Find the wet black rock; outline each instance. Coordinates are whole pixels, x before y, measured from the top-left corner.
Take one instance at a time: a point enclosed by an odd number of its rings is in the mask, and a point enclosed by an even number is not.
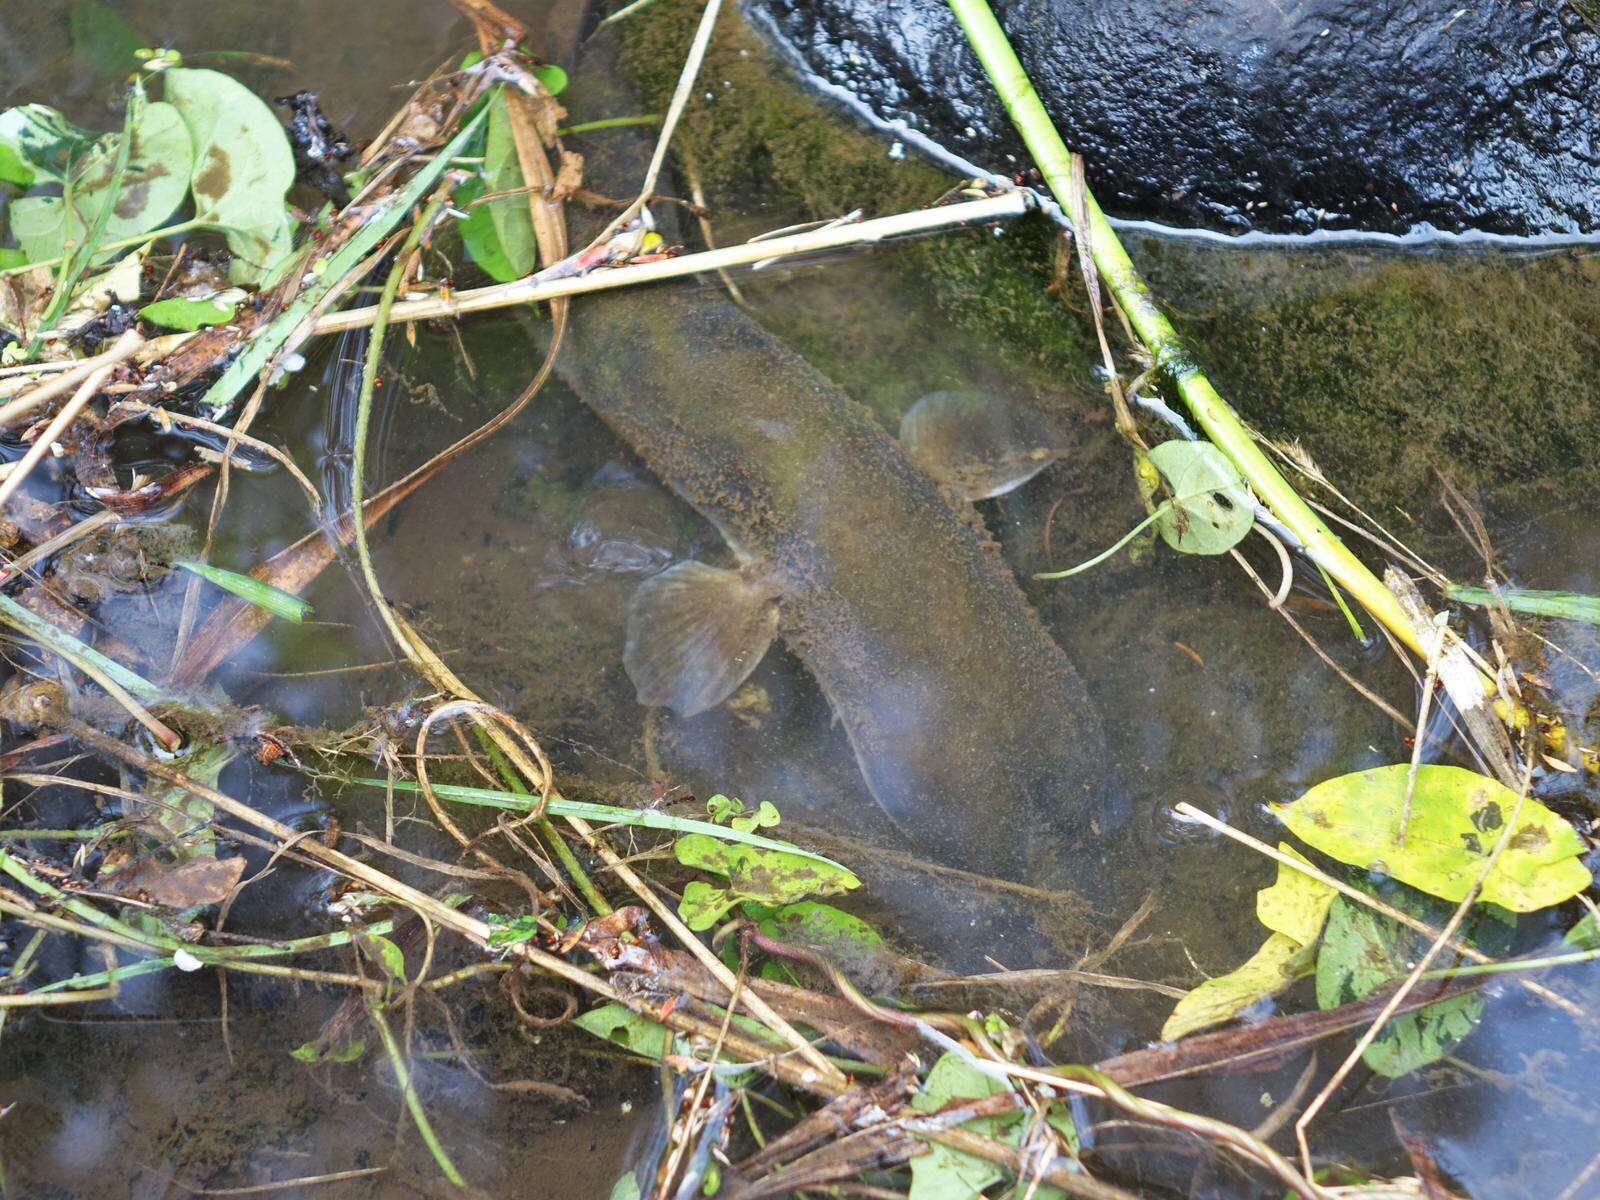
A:
[[[1566,0],[996,0],[994,6],[1068,144],[1088,157],[1091,182],[1104,205],[1116,214],[1226,230],[1308,231],[1320,227],[1402,232],[1420,226],[1517,234],[1600,234],[1600,38]],[[1028,160],[948,7],[942,0],[749,0],[753,14],[811,71],[889,121],[902,121],[985,168],[1009,173]]]

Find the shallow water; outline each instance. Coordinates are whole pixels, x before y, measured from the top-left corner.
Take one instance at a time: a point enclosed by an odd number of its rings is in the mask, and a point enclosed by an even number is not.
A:
[[[1351,691],[1270,611],[1230,559],[1127,555],[1059,584],[1029,578],[1098,553],[1139,517],[1126,460],[1091,376],[940,306],[915,248],[898,247],[739,279],[753,313],[893,427],[918,396],[944,388],[1047,402],[1077,417],[1079,447],[1020,490],[978,508],[1048,629],[1080,671],[1106,722],[1135,810],[1111,842],[1112,872],[1089,885],[1098,917],[870,851],[855,858],[867,887],[859,903],[904,951],[959,969],[1071,965],[1151,893],[1156,910],[1108,972],[1183,986],[1238,965],[1261,940],[1249,897],[1272,877],[1263,859],[1175,821],[1169,806],[1185,799],[1269,841],[1279,832],[1264,808],[1335,774],[1409,758],[1408,734]],[[554,756],[564,789],[627,802],[717,791],[776,802],[788,822],[823,835],[903,849],[872,801],[825,700],[793,655],[775,650],[730,704],[686,721],[641,710],[621,664],[627,603],[643,571],[719,550],[719,537],[557,380],[513,427],[446,472],[379,526],[373,545],[385,589],[462,679],[528,724]],[[1135,240],[1130,247],[1194,331],[1201,358],[1250,413],[1280,435],[1298,436],[1400,536],[1464,579],[1474,558],[1449,525],[1427,466],[1509,486],[1479,492],[1491,536],[1511,577],[1525,586],[1600,592],[1600,539],[1572,415],[1595,412],[1600,348],[1582,330],[1543,358],[1565,381],[1549,412],[1550,456],[1495,475],[1493,408],[1552,381],[1510,372],[1504,354],[1408,364],[1377,332],[1402,323],[1412,342],[1461,347],[1532,314],[1554,325],[1588,311],[1596,262],[1579,256],[1263,249]],[[384,1165],[387,1174],[323,1185],[310,1195],[403,1196],[449,1192],[413,1136],[384,1067],[307,1067],[288,1057],[339,1005],[338,991],[230,981],[225,1022],[210,974],[139,979],[108,1005],[10,1018],[0,1048],[1,1162],[6,1196],[159,1196]],[[1557,1196],[1591,1159],[1600,1040],[1513,987],[1495,989],[1480,1028],[1445,1062],[1396,1082],[1358,1075],[1314,1128],[1317,1152],[1387,1175],[1407,1171],[1391,1120],[1429,1142],[1445,1170],[1476,1197]],[[493,987],[454,1002],[460,1035],[489,1079],[533,1078],[580,1089],[591,1109],[492,1087],[464,1068],[435,1024],[420,1034],[417,1078],[441,1137],[473,1184],[491,1195],[603,1197],[649,1128],[660,1085],[571,1032],[521,1035]],[[319,87],[335,120],[364,136],[383,123],[402,83],[466,43],[465,28],[443,3],[127,5],[121,11],[152,42],[280,55],[295,67],[243,71],[265,95]],[[312,589],[315,623],[275,626],[215,679],[237,703],[261,706],[277,722],[345,728],[421,693],[399,669],[351,571],[335,566]],[[537,361],[526,322],[488,316],[419,336],[388,361],[374,472],[389,480],[504,406]],[[69,2],[0,16],[6,101],[50,100],[85,122],[110,123],[110,80],[74,62]],[[360,349],[348,341],[322,348],[256,429],[338,482],[340,363]],[[270,474],[239,478],[212,561],[243,570],[302,534],[310,518],[292,483]],[[384,828],[376,793],[307,790],[287,771],[235,763],[222,785],[298,827]],[[1085,991],[1061,1051],[1092,1059],[1153,1039],[1171,1001],[1147,992]],[[1272,1070],[1149,1089],[1163,1100],[1253,1126],[1289,1094],[1306,1061],[1298,1057]],[[1152,1195],[1269,1196],[1181,1143],[1106,1156]],[[288,866],[243,893],[228,927],[269,937],[328,927],[319,880]],[[1551,621],[1543,631],[1563,648],[1539,667],[1572,725],[1600,737],[1600,642],[1593,628]],[[1415,686],[1386,651],[1360,646],[1313,581],[1292,602],[1329,655],[1405,712]],[[1411,366],[1456,389],[1437,404],[1364,405],[1364,428],[1390,429],[1388,440],[1343,439],[1330,426],[1339,395],[1384,396],[1383,374]],[[119,635],[170,647],[180,581],[100,610]],[[724,240],[799,217],[780,201],[756,197],[717,218]],[[1593,783],[1547,774],[1538,789],[1581,818],[1596,813]],[[510,6],[565,45],[572,5]],[[99,963],[56,938],[40,969],[61,976]],[[1595,977],[1575,969],[1548,982],[1593,1008]],[[37,800],[47,825],[83,817],[72,793]],[[404,843],[422,854],[447,849],[423,822],[401,822]],[[1518,948],[1541,946],[1560,929],[1525,920]],[[193,497],[176,519],[200,529],[206,507]],[[1252,543],[1247,556],[1270,579],[1277,559]],[[1296,1012],[1313,1004],[1304,984],[1280,1002]],[[961,233],[977,262],[988,233]],[[907,605],[935,603],[906,579]],[[1444,298],[1406,309],[1395,294]],[[1324,1048],[1323,1075],[1348,1046]],[[1453,744],[1429,756],[1465,762]]]

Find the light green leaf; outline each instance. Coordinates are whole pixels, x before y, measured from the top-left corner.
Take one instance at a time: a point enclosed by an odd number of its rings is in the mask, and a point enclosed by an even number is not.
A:
[[[404,984],[407,978],[404,954],[398,945],[390,939],[376,934],[367,933],[358,936],[357,941],[360,948],[366,957],[380,967],[388,977],[396,982]]]
[[[621,1004],[612,1002],[573,1018],[573,1024],[598,1037],[615,1043],[648,1059],[659,1060],[665,1055],[671,1044],[673,1036],[670,1030],[656,1021],[633,1012]]]
[[[727,877],[730,892],[739,899],[768,904],[786,904],[814,895],[832,895],[859,887],[859,879],[844,868],[797,854],[762,849],[738,843],[731,843],[701,834],[689,834],[679,838],[675,844],[676,857],[681,864]]]
[[[37,174],[10,144],[0,143],[0,181],[24,189],[31,187]]]
[[[365,1052],[365,1042],[361,1040],[354,1040],[334,1050],[324,1057],[323,1061],[328,1063],[341,1064],[353,1062],[359,1059]]]
[[[1192,1032],[1231,1020],[1257,1001],[1280,994],[1297,980],[1311,973],[1316,963],[1314,949],[1280,932],[1274,932],[1250,960],[1229,974],[1205,981],[1180,999],[1160,1031],[1162,1041],[1172,1041]]]
[[[739,897],[726,889],[715,887],[703,881],[692,881],[685,886],[679,906],[679,914],[692,931],[703,931],[711,928],[739,902]]]
[[[0,143],[11,149],[33,172],[50,182],[64,183],[69,169],[93,150],[101,137],[76,127],[57,110],[41,104],[27,104],[0,113]]]
[[[1486,588],[1448,584],[1443,588],[1447,596],[1462,603],[1491,607],[1502,602],[1513,611],[1554,617],[1600,625],[1600,596],[1578,593],[1502,587],[1493,592]]]
[[[1600,949],[1600,922],[1595,911],[1591,909],[1564,935],[1563,942],[1572,949],[1579,951],[1588,951]]]
[[[552,96],[559,95],[566,87],[568,83],[568,76],[562,67],[552,64],[541,64],[533,67],[532,72],[540,81]]]
[[[705,806],[710,820],[717,823],[725,823],[733,817],[744,813],[746,809],[744,802],[736,797],[731,797],[718,793],[708,799]]]
[[[1454,765],[1420,765],[1403,844],[1400,839],[1408,765],[1393,765],[1342,776],[1317,785],[1292,804],[1273,806],[1273,810],[1301,840],[1338,860],[1364,870],[1377,870],[1447,901],[1459,902],[1469,893],[1519,800],[1516,793],[1494,780]],[[1590,886],[1591,874],[1580,860],[1585,847],[1570,824],[1531,797],[1522,802],[1520,818],[1506,848],[1485,879],[1480,899],[1517,912],[1529,912],[1563,902]]]
[[[769,801],[763,800],[755,813],[734,817],[728,822],[731,828],[744,832],[751,832],[760,828],[777,826],[781,820],[778,809]]]
[[[641,1193],[639,1183],[635,1172],[630,1169],[619,1178],[614,1185],[609,1195],[609,1200],[640,1200]]]
[[[187,192],[192,143],[177,110],[167,103],[143,103],[136,113],[126,167],[114,198],[112,192],[122,134],[105,135],[74,159],[64,195],[22,197],[10,205],[12,232],[32,262],[58,258],[79,245],[111,204],[101,235],[105,242],[127,238],[156,229],[176,210]]]
[[[230,274],[237,282],[255,283],[265,277],[290,250],[293,236],[284,197],[296,178],[293,153],[283,126],[269,107],[243,84],[216,71],[177,67],[164,73],[166,100],[178,110],[191,136],[194,149],[192,183],[197,218],[226,229],[229,246],[236,259]]]
[[[1257,893],[1256,905],[1258,920],[1269,930],[1283,934],[1303,946],[1312,945],[1320,935],[1330,906],[1337,893],[1334,888],[1304,873],[1280,864],[1275,883]],[[1309,861],[1286,843],[1279,843],[1279,851],[1309,866]]]
[[[0,248],[0,270],[8,270],[24,266],[28,262],[27,255],[19,248],[7,248]],[[3,156],[4,151],[0,149],[0,156]]]
[[[313,610],[308,602],[292,594],[243,574],[192,561],[178,561],[173,564],[190,572],[285,620],[298,624]]]
[[[308,1042],[300,1045],[290,1052],[290,1057],[300,1062],[313,1063],[318,1062],[318,1052],[314,1043]]]
[[[469,180],[458,189],[455,196],[456,203],[468,213],[458,227],[464,246],[474,263],[488,275],[499,282],[507,282],[520,277],[502,245],[494,223],[491,204],[475,204],[477,200],[489,191],[480,177]]]
[[[932,1142],[929,1153],[911,1159],[912,1180],[909,1194],[910,1200],[971,1200],[1005,1174],[997,1165]],[[979,1099],[1011,1090],[1003,1081],[980,1072],[959,1055],[947,1052],[935,1063],[922,1087],[909,1103],[914,1110],[927,1114],[935,1113],[954,1102]],[[993,1138],[1009,1127],[1014,1127],[1008,1140],[1016,1140],[1021,1116],[1021,1111],[967,1122],[961,1127]]]
[[[880,934],[860,918],[830,905],[811,901],[801,901],[783,906],[762,917],[759,922],[762,932],[773,938],[809,947],[830,958],[858,958],[884,950],[884,941]]]
[[[137,314],[140,319],[169,329],[189,331],[225,324],[232,319],[237,309],[237,304],[220,304],[211,299],[195,299],[169,298],[141,308]]]
[[[214,856],[215,836],[208,826],[216,814],[211,803],[183,787],[158,785],[150,788],[148,797],[130,803],[131,815],[140,815],[172,838],[168,848],[180,862]],[[177,758],[170,764],[191,779],[215,789],[223,771],[236,755],[233,748],[224,742],[203,742]]]
[[[1253,526],[1254,510],[1245,481],[1229,459],[1211,442],[1172,440],[1158,444],[1149,453],[1149,460],[1162,474],[1174,495],[1169,507],[1156,522],[1164,540],[1174,549],[1187,553],[1212,555],[1224,553],[1241,542]]]
[[[1410,955],[1424,952],[1425,944],[1414,933],[1387,917],[1340,897],[1332,909],[1316,968],[1318,1005],[1325,1010],[1361,999],[1378,986],[1406,975]],[[1385,1077],[1396,1078],[1440,1059],[1472,1031],[1483,1009],[1482,996],[1471,992],[1393,1018],[1363,1056],[1368,1066]]]

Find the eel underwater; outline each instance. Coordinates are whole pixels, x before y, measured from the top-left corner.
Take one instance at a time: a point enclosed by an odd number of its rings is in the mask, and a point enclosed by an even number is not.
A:
[[[720,703],[748,675],[775,636],[781,636],[816,679],[848,737],[870,792],[913,842],[944,861],[1010,873],[1070,854],[1115,818],[1104,731],[1079,676],[1040,623],[977,514],[905,452],[868,411],[733,305],[704,290],[650,289],[583,298],[574,307],[561,372],[582,399],[669,485],[718,529],[740,563],[737,571],[683,562],[642,583],[633,603],[625,662],[644,703],[665,703],[686,714]]]

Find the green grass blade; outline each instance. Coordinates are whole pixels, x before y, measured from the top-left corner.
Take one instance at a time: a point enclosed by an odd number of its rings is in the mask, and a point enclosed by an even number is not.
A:
[[[1562,618],[1600,625],[1600,597],[1579,593],[1513,588],[1501,588],[1494,592],[1482,587],[1447,584],[1444,589],[1447,596],[1461,603],[1487,607],[1501,601],[1511,610],[1524,613]]]
[[[597,822],[657,829],[683,834],[701,834],[722,840],[800,856],[842,871],[848,869],[831,859],[788,843],[705,821],[678,817],[651,810],[629,808],[575,801],[552,796],[546,809],[551,816],[574,817]],[[506,791],[450,785],[433,785],[432,790],[439,797],[462,803],[521,812],[531,811],[538,801],[534,798]],[[387,779],[357,778],[355,783],[382,788],[392,786]],[[398,791],[420,792],[419,784],[397,780],[392,785]]]
[[[178,561],[173,564],[188,571],[284,620],[300,625],[311,610],[312,605],[299,597],[246,575],[193,561]]]
[[[0,621],[17,629],[75,664],[87,662],[143,703],[155,703],[166,697],[161,689],[72,635],[40,617],[10,597],[0,594]]]

